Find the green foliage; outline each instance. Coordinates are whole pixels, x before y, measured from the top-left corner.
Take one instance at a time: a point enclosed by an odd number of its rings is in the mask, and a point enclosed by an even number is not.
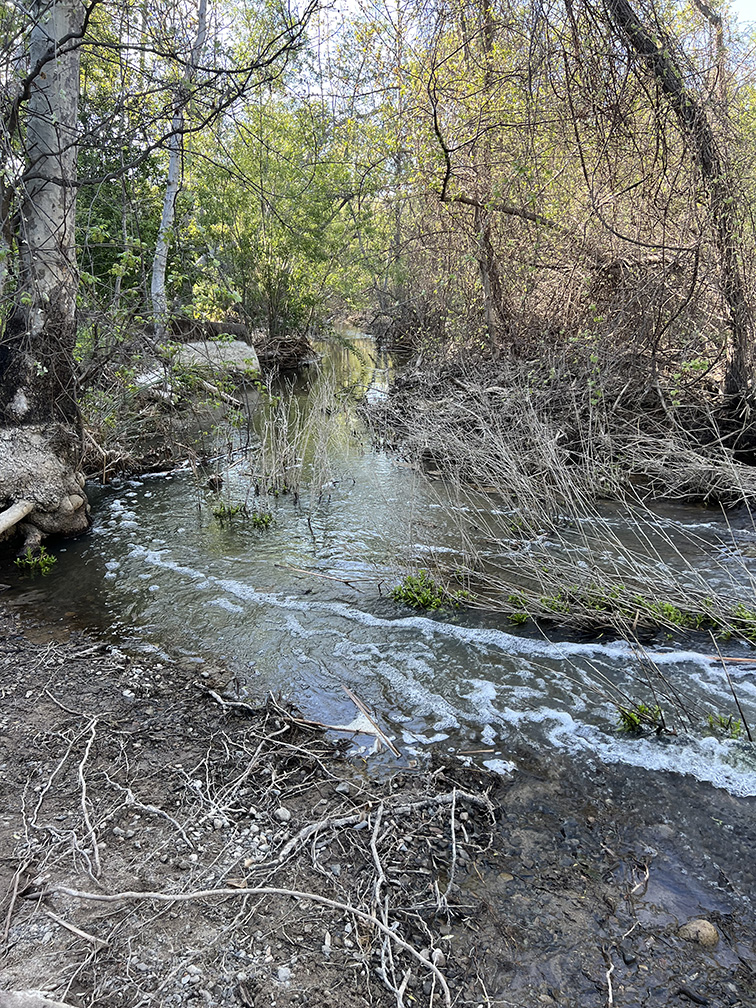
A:
[[[709,733],[718,737],[722,737],[736,740],[740,738],[743,729],[743,725],[741,721],[730,716],[720,714],[716,715],[710,714],[707,719]]]
[[[632,707],[621,705],[617,705],[618,723],[619,730],[630,734],[638,735],[650,732],[660,733],[664,728],[664,719],[659,705],[650,706],[644,703],[640,703]]]
[[[250,512],[245,504],[231,504],[222,501],[213,506],[212,513],[215,520],[223,527],[229,526],[234,518],[240,517],[246,519],[250,519]]]
[[[269,529],[274,520],[272,513],[268,511],[249,510],[245,503],[233,504],[222,501],[213,506],[212,511],[213,517],[221,527],[230,527],[233,523],[234,519],[238,519],[258,530],[264,531]]]
[[[38,551],[34,552],[29,546],[22,555],[16,558],[14,562],[17,567],[26,573],[34,575],[40,575],[44,576],[50,573],[54,565],[57,561],[57,557],[49,554],[44,546],[40,546]]]
[[[253,511],[250,520],[253,527],[262,530],[267,530],[273,522],[273,516],[271,512],[263,512]]]
[[[355,229],[360,228],[363,245],[369,240],[370,217],[351,205],[349,194],[360,189],[349,149],[354,139],[356,123],[340,120],[314,99],[294,99],[271,94],[247,109],[245,122],[228,143],[226,158],[216,155],[211,162],[199,162],[189,183],[195,210],[186,236],[189,255],[200,268],[187,264],[194,313],[212,317],[237,306],[245,318],[277,337],[301,331],[323,322],[330,299],[351,303],[369,280],[354,244]]]
[[[458,607],[469,597],[469,593],[462,591],[450,591],[434,579],[426,569],[420,569],[417,574],[408,574],[403,581],[392,590],[391,596],[394,601],[400,602],[417,609],[424,609],[432,611],[450,607]]]

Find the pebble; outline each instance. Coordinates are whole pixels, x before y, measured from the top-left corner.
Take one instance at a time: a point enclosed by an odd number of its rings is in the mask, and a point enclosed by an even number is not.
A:
[[[291,818],[291,812],[283,806],[281,806],[273,812],[273,816],[277,821],[282,823],[289,822]]]
[[[279,983],[287,983],[291,980],[292,972],[288,967],[280,966],[277,970],[277,979]]]
[[[687,923],[680,928],[678,932],[679,937],[687,941],[694,942],[704,948],[711,949],[716,947],[719,942],[719,934],[715,926],[710,922],[704,919],[696,919]]]

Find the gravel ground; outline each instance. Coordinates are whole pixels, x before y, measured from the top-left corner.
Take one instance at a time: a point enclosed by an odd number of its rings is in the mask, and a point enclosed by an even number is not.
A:
[[[156,1006],[445,1006],[681,1006],[693,1004],[747,1008],[756,1005],[755,804],[685,778],[519,750],[511,754],[516,770],[505,778],[446,757],[432,757],[420,768],[349,759],[347,742],[329,739],[276,699],[257,709],[239,700],[225,671],[178,662],[145,664],[70,627],[41,625],[7,607],[0,611],[1,719],[0,887],[2,891],[0,993],[36,989],[77,1008]]]

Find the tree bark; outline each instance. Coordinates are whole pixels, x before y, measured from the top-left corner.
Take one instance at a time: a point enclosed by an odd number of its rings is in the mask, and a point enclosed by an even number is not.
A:
[[[81,0],[35,0],[28,49],[30,73],[22,116],[24,124],[26,168],[21,180],[21,208],[17,238],[19,275],[16,302],[0,344],[0,505],[8,506],[18,500],[29,500],[36,506],[26,521],[46,533],[77,534],[89,526],[89,510],[82,490],[84,479],[79,469],[81,437],[73,357],[76,329],[76,300],[78,284],[75,249],[76,168],[79,88],[79,47],[85,12]]]

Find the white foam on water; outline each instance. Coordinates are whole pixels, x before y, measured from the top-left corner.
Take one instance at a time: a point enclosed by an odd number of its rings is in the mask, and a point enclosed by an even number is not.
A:
[[[210,599],[207,604],[234,613],[240,613],[244,611],[243,607],[231,602],[224,598],[216,598],[214,599]]]
[[[496,773],[502,776],[510,776],[516,769],[516,764],[496,758],[491,759],[482,761],[483,766],[495,773]]]
[[[633,670],[644,657],[660,667],[681,666],[696,690],[724,702],[730,694],[715,661],[703,653],[685,649],[643,652],[620,639],[609,642],[553,642],[537,638],[521,637],[496,628],[466,627],[416,614],[388,619],[340,601],[310,600],[276,591],[261,591],[234,578],[213,576],[171,560],[167,549],[149,549],[134,544],[128,554],[140,562],[172,572],[191,581],[193,589],[213,589],[218,594],[210,604],[238,614],[253,606],[280,614],[278,626],[292,638],[333,640],[334,667],[326,670],[326,681],[355,680],[354,668],[367,666],[370,675],[391,687],[416,724],[418,719],[434,717],[433,732],[402,729],[407,739],[422,742],[445,739],[448,732],[470,723],[489,741],[535,724],[552,746],[574,753],[592,753],[608,762],[620,762],[656,770],[685,773],[739,795],[756,795],[756,770],[737,756],[737,745],[712,739],[636,739],[617,736],[576,716],[588,710],[593,720],[612,726],[617,716],[612,706],[596,702],[589,667]],[[463,669],[464,654],[483,666],[492,659],[498,667],[503,661],[514,682],[500,685],[482,677],[459,675],[456,690],[467,709],[463,711],[431,687],[439,680],[436,650],[439,641],[451,641],[463,650],[454,660]],[[349,626],[380,630],[381,641],[351,640]],[[734,670],[742,681],[737,688],[755,696],[754,670]],[[551,706],[555,686],[563,688],[567,709]],[[558,667],[544,669],[531,664],[539,659],[555,663]],[[560,678],[558,664],[566,662],[570,675]],[[588,662],[588,671],[573,664],[574,660]]]

